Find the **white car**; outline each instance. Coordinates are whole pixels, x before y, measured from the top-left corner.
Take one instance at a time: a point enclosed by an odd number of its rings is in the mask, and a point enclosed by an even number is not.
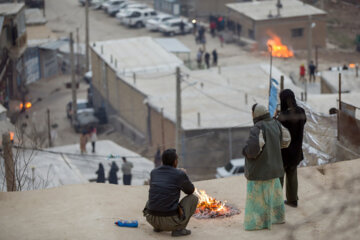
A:
[[[116,17],[118,19],[119,23],[123,23],[123,21],[124,17],[129,16],[132,12],[133,10],[138,9],[146,9],[149,7],[145,4],[138,3],[128,2],[123,4],[121,9],[117,12]]]
[[[181,34],[181,21],[184,25],[184,33],[188,33],[192,32],[192,28],[193,28],[192,24],[187,21],[187,20],[179,18],[174,18],[176,19],[171,19],[166,21],[159,26],[159,31],[163,33],[164,35],[168,35],[172,36],[176,34]]]
[[[167,21],[171,19],[173,19],[176,17],[166,14],[162,14],[152,19],[147,20],[145,26],[146,24],[146,28],[151,31],[158,31],[159,29],[160,24],[165,23],[163,22]]]
[[[145,26],[145,22],[149,19],[155,18],[157,16],[157,12],[155,10],[151,9],[147,8],[149,9],[137,9],[132,11],[131,14],[123,18],[122,21],[123,24],[129,27],[134,27],[138,28],[143,27]]]
[[[105,0],[103,4],[102,2],[101,8],[106,12],[107,12],[108,8],[113,1],[118,1],[116,0]]]
[[[92,0],[92,8],[94,9],[98,9],[102,8],[102,4],[106,2],[106,0]]]
[[[230,161],[226,166],[217,168],[216,178],[223,178],[233,176],[242,175],[244,174],[245,160],[244,158],[239,158],[241,159],[236,159],[230,160]]]
[[[107,14],[109,14],[111,16],[115,16],[117,13],[122,7],[125,3],[125,0],[115,0],[117,1],[112,1],[110,2],[108,7],[107,8]]]

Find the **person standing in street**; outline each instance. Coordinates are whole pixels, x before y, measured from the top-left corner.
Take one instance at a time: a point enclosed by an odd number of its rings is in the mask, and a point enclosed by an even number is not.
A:
[[[207,52],[206,51],[204,58],[206,66],[209,70],[210,67],[210,54]]]
[[[154,157],[154,160],[155,168],[159,167],[161,164],[161,156],[160,147],[158,147],[156,153]]]
[[[180,31],[181,35],[184,35],[185,33],[185,29],[184,31],[185,25],[185,24],[182,19],[179,26],[180,27]]]
[[[213,60],[213,66],[217,66],[218,59],[218,55],[216,50],[215,48],[212,52]]]
[[[202,56],[203,52],[201,48],[200,47],[197,53],[197,58],[196,59],[198,67],[200,70],[202,63]]]
[[[316,80],[315,74],[316,68],[316,67],[313,62],[312,60],[309,65],[309,82],[313,81],[312,80],[312,78],[315,83]]]
[[[292,207],[298,207],[298,190],[297,167],[301,160],[303,160],[303,154],[302,147],[304,128],[306,121],[306,115],[304,109],[297,105],[294,93],[290,89],[286,89],[280,92],[280,100],[281,102],[280,107],[280,112],[277,116],[277,118],[282,124],[285,127],[289,130],[291,137],[291,142],[288,148],[282,149],[281,153],[285,172],[286,180],[286,199],[285,204],[286,204]],[[279,178],[283,187],[284,181],[284,177]]]
[[[112,184],[118,184],[118,180],[117,173],[119,169],[116,163],[115,162],[114,160],[111,165],[111,168],[109,174],[109,183]]]
[[[148,200],[143,211],[147,221],[153,228],[154,232],[168,231],[172,231],[172,236],[175,237],[190,235],[191,231],[186,228],[190,220],[196,209],[198,202],[198,197],[194,195],[195,187],[189,179],[184,169],[178,169],[178,156],[175,149],[166,149],[162,155],[162,166],[154,169],[150,172],[149,196]],[[179,203],[181,190],[187,195]]]
[[[300,77],[299,81],[302,83],[304,83],[306,81],[305,76],[306,70],[304,64],[301,64],[300,69]]]
[[[133,163],[126,161],[128,160],[124,157],[122,157],[123,161],[122,167],[121,169],[123,173],[123,184],[126,185],[131,185],[131,181],[132,177],[131,170],[133,167]]]
[[[95,146],[97,139],[97,130],[94,126],[92,129],[90,138],[92,146],[92,153],[95,153]]]
[[[80,148],[81,154],[87,153],[86,152],[86,146],[88,139],[87,133],[84,131],[83,131],[80,137]]]
[[[97,171],[96,170],[97,178],[96,182],[99,183],[105,183],[105,173],[104,168],[102,163],[99,163],[99,167]]]
[[[252,108],[252,113],[254,125],[250,130],[250,135],[243,150],[243,154],[245,157],[245,176],[247,179],[247,190],[244,225],[245,230],[271,229],[272,224],[279,224],[285,222],[285,211],[282,188],[279,178],[284,176],[284,170],[281,155],[281,148],[285,148],[289,146],[291,140],[289,131],[284,127],[275,119],[271,117],[265,106],[254,104]]]

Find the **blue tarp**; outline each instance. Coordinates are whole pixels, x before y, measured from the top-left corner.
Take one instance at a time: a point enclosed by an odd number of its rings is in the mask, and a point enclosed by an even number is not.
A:
[[[274,116],[278,102],[277,93],[278,95],[278,88],[279,84],[276,80],[272,78],[271,81],[270,93],[269,100],[269,112],[271,117]]]

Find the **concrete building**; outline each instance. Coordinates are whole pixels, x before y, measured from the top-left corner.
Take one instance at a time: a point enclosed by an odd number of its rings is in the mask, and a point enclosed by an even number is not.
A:
[[[181,61],[166,51],[154,41],[149,38],[136,38],[116,41],[102,42],[96,42],[92,47],[92,63],[94,96],[93,100],[96,108],[105,107],[111,123],[115,126],[120,133],[130,136],[134,141],[144,144],[155,151],[158,146],[164,148],[175,147],[176,103],[176,84],[175,67],[181,65]],[[191,71],[182,66],[181,71],[182,81],[181,85],[182,91],[182,162],[189,172],[195,174],[199,173],[204,174],[204,167],[209,177],[213,176],[216,168],[227,163],[230,159],[243,156],[241,152],[247,138],[249,129],[252,125],[251,107],[255,102],[268,105],[269,69],[268,64],[251,65],[221,68],[221,74],[216,67],[209,70]],[[292,84],[291,80],[285,77],[285,87],[293,89],[299,97],[301,91]],[[273,77],[279,80],[282,73],[273,67]]]
[[[0,5],[0,78],[0,103],[7,105],[10,100],[15,98],[20,99],[26,94],[25,80],[25,62],[23,55],[26,49],[27,43],[27,38],[25,20],[25,5],[21,3],[5,3]]]
[[[232,3],[226,4],[228,11],[228,19],[234,23],[232,28],[233,32],[241,37],[251,39],[257,41],[259,49],[267,49],[267,41],[274,34],[281,38],[282,43],[294,50],[301,49],[307,49],[309,33],[311,37],[312,47],[325,47],[326,43],[326,12],[297,0],[287,0],[281,2],[282,8],[277,7],[278,0],[268,0],[266,1],[256,1],[244,3]]]

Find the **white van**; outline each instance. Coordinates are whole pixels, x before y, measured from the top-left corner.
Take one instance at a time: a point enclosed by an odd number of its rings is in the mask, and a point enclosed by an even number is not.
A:
[[[155,18],[157,16],[157,12],[155,10],[151,9],[147,8],[149,9],[136,9],[131,12],[131,14],[123,18],[123,24],[129,27],[136,27],[138,28],[143,27],[145,26],[145,22],[149,19]]]
[[[245,160],[244,158],[241,158],[237,159],[232,159],[226,166],[217,168],[216,178],[223,178],[232,176],[243,175],[244,173],[245,164]]]

